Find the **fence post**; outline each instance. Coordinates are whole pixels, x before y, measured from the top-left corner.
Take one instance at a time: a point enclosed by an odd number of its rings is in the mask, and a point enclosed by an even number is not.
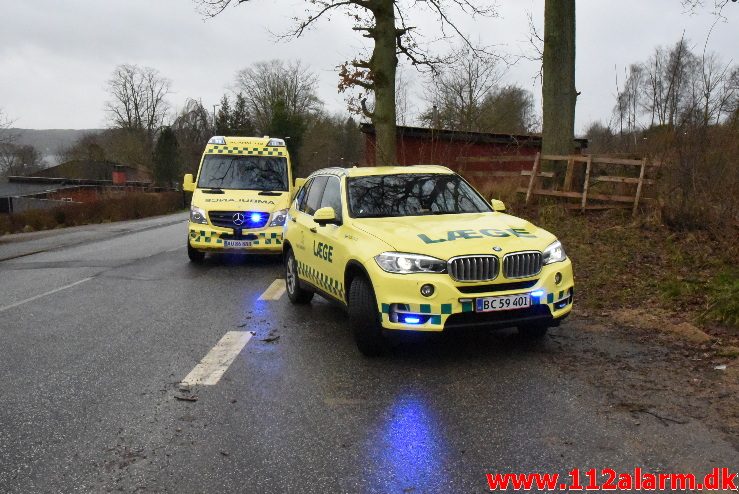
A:
[[[532,194],[537,177],[540,163],[540,153],[537,153],[533,165],[526,196],[525,204],[529,204],[530,198]]]
[[[571,191],[573,178],[574,168],[574,158],[570,157],[568,160],[567,165],[564,183],[564,191]]]
[[[582,197],[581,208],[582,211],[585,211],[587,200],[587,195],[589,186],[589,182],[591,170],[592,160],[592,155],[590,155],[587,160],[585,178]]]
[[[640,198],[642,191],[643,183],[645,174],[646,164],[646,158],[643,158],[642,161],[638,183],[632,212],[632,217],[636,217]]]

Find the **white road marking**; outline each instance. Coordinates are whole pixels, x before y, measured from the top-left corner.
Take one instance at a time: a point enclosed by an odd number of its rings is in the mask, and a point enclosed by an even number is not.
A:
[[[19,306],[36,300],[73,287],[94,279],[91,277],[89,277],[78,281],[55,289],[20,301],[13,304],[2,307],[0,307],[0,312],[3,312]]]
[[[231,331],[226,333],[223,337],[195,367],[185,378],[180,384],[187,386],[202,385],[214,385],[218,383],[220,379],[253,335],[253,332]]]
[[[179,246],[165,251],[165,253],[169,253],[174,252],[179,250],[184,249],[184,246]]]
[[[260,297],[259,300],[278,300],[282,297],[286,290],[285,283],[285,279],[276,279]]]

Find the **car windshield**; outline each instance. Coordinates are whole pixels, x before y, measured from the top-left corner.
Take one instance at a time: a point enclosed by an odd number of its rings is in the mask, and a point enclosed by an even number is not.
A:
[[[412,216],[490,212],[491,208],[479,195],[476,191],[457,175],[453,174],[395,174],[351,178],[347,179],[349,208],[351,215],[356,218]]]
[[[285,157],[248,156],[244,155],[206,155],[201,168],[198,184],[198,188],[274,191],[288,191],[288,182],[287,163]]]

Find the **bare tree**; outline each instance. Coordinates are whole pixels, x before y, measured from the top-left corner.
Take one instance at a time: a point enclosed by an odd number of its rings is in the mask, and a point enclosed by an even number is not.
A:
[[[43,168],[43,162],[41,153],[34,147],[30,145],[17,145],[10,143],[0,144],[0,174],[8,176],[19,176],[32,174]]]
[[[171,89],[171,82],[162,76],[156,69],[128,64],[124,64],[116,67],[107,86],[111,99],[106,105],[106,109],[114,125],[120,129],[136,131],[142,131],[151,139],[164,122],[169,108],[166,98]]]
[[[430,105],[421,118],[433,127],[442,127],[467,131],[480,130],[482,126],[482,119],[484,114],[483,103],[500,81],[502,74],[495,59],[484,59],[477,56],[472,50],[468,50],[465,54],[454,62],[440,69],[432,79],[426,98]]]
[[[275,109],[278,103],[288,115],[304,117],[319,110],[323,106],[316,94],[317,88],[317,77],[304,65],[299,61],[288,63],[278,60],[264,62],[259,62],[248,68],[242,70],[237,73],[236,87],[238,92],[242,94],[246,102],[246,111],[260,132],[264,132],[270,127]]]
[[[524,89],[514,85],[501,86],[500,81],[503,73],[494,59],[478,57],[474,51],[469,50],[465,55],[453,63],[440,69],[429,85],[426,97],[428,106],[419,118],[430,127],[456,129],[467,131],[522,133],[531,131],[536,122],[534,111],[533,95]]]
[[[12,144],[16,140],[16,136],[11,130],[12,124],[13,126],[13,121],[9,119],[2,109],[0,109],[0,145],[7,144]]]
[[[378,165],[395,163],[396,157],[396,74],[399,56],[403,56],[413,65],[419,67],[429,67],[442,62],[446,59],[430,56],[421,46],[418,30],[410,20],[424,10],[435,15],[438,21],[442,38],[460,37],[471,47],[468,38],[453,21],[453,14],[458,11],[467,16],[490,15],[495,13],[487,0],[309,0],[305,15],[290,32],[284,34],[288,37],[299,37],[323,18],[327,18],[334,12],[341,11],[349,17],[354,24],[353,29],[372,41],[373,45],[371,53],[346,62],[340,68],[339,90],[344,91],[350,88],[358,88],[367,94],[358,96],[359,105],[364,115],[371,119],[376,129],[377,142],[374,159]],[[248,4],[253,0],[198,0],[209,15],[217,15],[231,4]],[[367,104],[370,93],[373,97],[374,105]]]
[[[172,128],[179,143],[180,151],[180,155],[184,161],[182,168],[187,172],[192,173],[197,172],[199,161],[205,146],[211,136],[213,125],[210,114],[199,101],[192,99],[188,99],[184,107],[180,112],[172,125]]]

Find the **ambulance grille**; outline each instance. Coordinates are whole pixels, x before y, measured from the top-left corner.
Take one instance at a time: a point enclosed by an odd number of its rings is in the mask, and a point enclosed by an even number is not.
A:
[[[448,263],[448,271],[453,280],[465,282],[486,281],[496,279],[499,269],[499,260],[496,256],[490,255],[479,255],[477,256],[464,256],[451,259]]]
[[[211,211],[209,214],[210,221],[215,226],[230,228],[248,229],[263,228],[269,220],[270,214],[266,212],[246,211]]]
[[[523,278],[535,276],[541,272],[543,265],[543,257],[541,252],[521,252],[519,253],[509,254],[504,257],[503,264],[503,273],[506,278]]]

